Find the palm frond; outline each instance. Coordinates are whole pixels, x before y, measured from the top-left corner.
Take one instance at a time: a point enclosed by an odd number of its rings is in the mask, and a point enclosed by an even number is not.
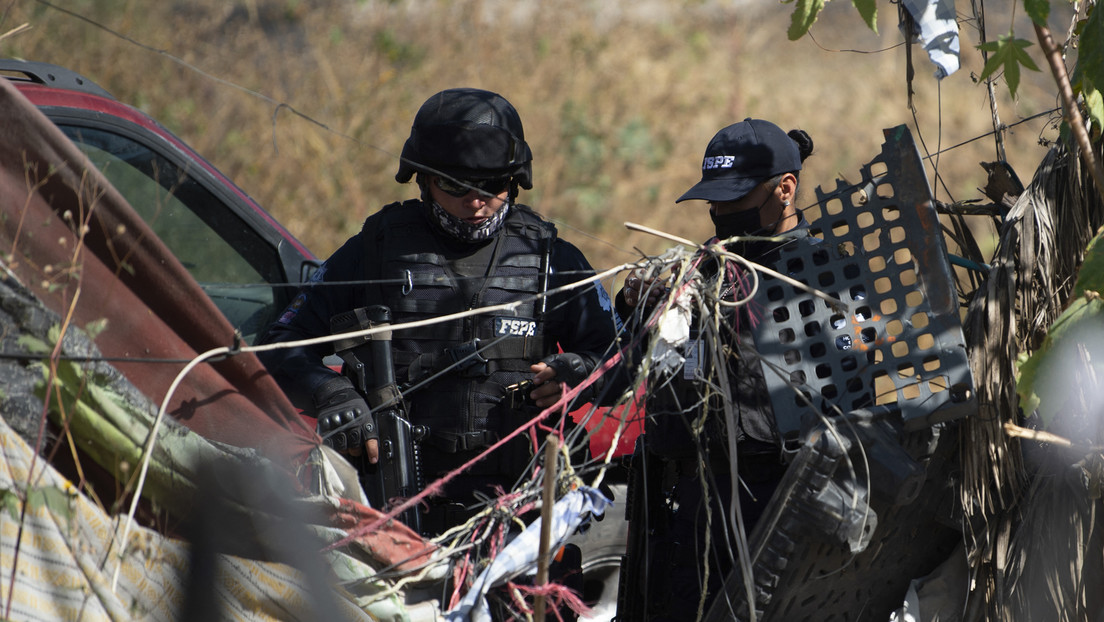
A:
[[[1020,413],[1015,387],[1017,358],[1036,349],[1071,297],[1086,245],[1104,221],[1104,205],[1082,168],[1080,159],[1065,145],[1057,144],[1047,153],[1026,190],[1020,195],[1001,228],[1000,243],[986,282],[971,300],[964,326],[978,393],[981,416],[967,420],[963,427],[962,460],[963,478],[961,496],[971,560],[983,606],[990,619],[1067,619],[1068,611],[1084,611],[1081,578],[1082,556],[1095,517],[1090,508],[1071,508],[1072,500],[1056,504],[1059,495],[1051,480],[1030,479],[1019,441],[1004,434],[1003,424],[1032,413]],[[1025,593],[1024,585],[1046,585],[1047,597]],[[1053,615],[1031,614],[1031,607],[1038,608],[1043,601]],[[1054,542],[1057,532],[1068,541]]]

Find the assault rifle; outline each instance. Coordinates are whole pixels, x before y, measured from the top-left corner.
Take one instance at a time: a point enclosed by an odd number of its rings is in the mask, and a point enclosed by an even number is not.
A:
[[[421,426],[415,426],[407,418],[401,392],[396,384],[391,349],[391,330],[372,335],[347,338],[334,342],[335,353],[344,361],[343,373],[352,380],[354,387],[364,398],[375,417],[379,432],[379,461],[373,465],[363,458],[360,462],[359,471],[361,483],[373,508],[384,509],[396,498],[409,498],[423,489],[424,485],[420,456],[420,443],[427,431]],[[353,332],[369,328],[390,325],[391,315],[388,307],[375,304],[331,317],[331,333],[336,334]],[[401,512],[399,519],[416,532],[421,533],[421,513],[416,506]]]

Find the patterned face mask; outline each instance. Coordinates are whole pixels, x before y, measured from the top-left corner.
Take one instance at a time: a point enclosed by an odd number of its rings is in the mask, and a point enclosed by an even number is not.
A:
[[[480,242],[490,238],[501,229],[505,218],[511,206],[507,201],[498,211],[484,222],[479,225],[473,225],[449,213],[435,201],[431,202],[431,210],[435,220],[444,231],[459,240],[467,242]]]

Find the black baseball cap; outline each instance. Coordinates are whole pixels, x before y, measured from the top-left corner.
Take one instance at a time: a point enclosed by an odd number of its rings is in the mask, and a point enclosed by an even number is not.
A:
[[[800,154],[797,144],[778,126],[766,120],[748,118],[743,121],[729,126],[719,131],[708,144],[702,164],[702,179],[677,199],[675,203],[693,199],[712,201],[733,201],[742,198],[764,181],[779,174],[799,171],[802,167]]]

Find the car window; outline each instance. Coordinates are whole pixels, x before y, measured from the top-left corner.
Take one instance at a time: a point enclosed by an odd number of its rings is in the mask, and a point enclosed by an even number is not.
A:
[[[275,311],[274,293],[270,283],[282,283],[284,279],[277,251],[266,242],[226,205],[185,170],[133,139],[104,130],[58,124],[61,128],[84,152],[184,265],[248,343],[252,343],[257,334],[272,318]]]

